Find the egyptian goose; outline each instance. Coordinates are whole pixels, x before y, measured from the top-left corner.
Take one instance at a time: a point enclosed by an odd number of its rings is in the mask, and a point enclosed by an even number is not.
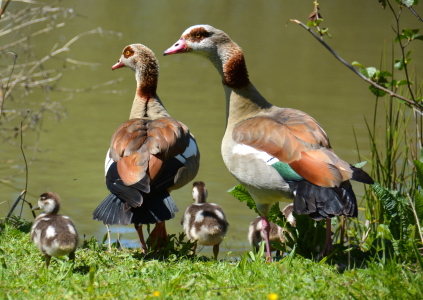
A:
[[[354,167],[339,158],[332,149],[325,131],[312,117],[301,111],[289,108],[276,107],[267,101],[250,82],[242,49],[225,33],[209,25],[196,25],[187,29],[176,43],[164,52],[164,56],[179,53],[196,53],[210,60],[221,76],[227,103],[227,124],[221,147],[224,162],[229,170],[242,185],[249,191],[255,202],[262,218],[263,231],[265,232],[268,260],[272,260],[270,255],[268,211],[275,202],[294,200],[294,211],[298,214],[309,214],[315,221],[326,218],[327,236],[324,252],[330,251],[332,244],[330,233],[330,218],[339,215],[357,217],[357,202],[350,183],[350,179],[369,184],[373,183],[372,178],[362,170]]]
[[[207,246],[213,246],[214,259],[217,260],[220,244],[226,234],[229,225],[227,221],[224,213],[221,207],[214,203],[206,203],[208,193],[206,188],[204,182],[198,181],[193,183],[192,195],[195,203],[188,207],[185,212],[181,223],[187,236],[190,240],[195,241],[199,244]]]
[[[258,250],[260,242],[265,240],[265,237],[263,233],[262,226],[261,217],[256,217],[250,224],[248,234],[248,240],[251,246]],[[285,233],[286,229],[275,224],[269,221],[270,230],[269,231],[269,241],[279,243],[285,243],[286,241]],[[287,221],[291,226],[296,227],[296,220],[293,214],[293,204],[288,204],[282,211],[282,213],[285,217]],[[270,251],[275,251],[279,252],[280,251],[271,247]]]
[[[106,186],[111,192],[93,212],[93,219],[101,221],[107,225],[128,225],[133,223],[139,236],[143,253],[147,248],[142,231],[142,224],[157,224],[150,235],[152,244],[161,245],[166,239],[165,221],[173,218],[178,210],[170,192],[183,186],[192,180],[198,172],[200,155],[194,137],[189,131],[186,125],[170,117],[158,96],[156,92],[159,70],[158,62],[153,52],[142,44],[133,44],[125,47],[118,62],[112,66],[113,70],[127,66],[134,71],[137,84],[136,91],[129,119],[118,127],[111,138],[110,148],[106,156],[105,166]]]
[[[78,243],[78,235],[74,225],[70,218],[67,216],[57,214],[60,208],[60,200],[58,195],[52,192],[48,192],[41,195],[38,201],[38,205],[33,208],[32,210],[42,209],[43,211],[34,221],[31,229],[30,236],[31,241],[37,246],[39,250],[45,257],[45,262],[46,268],[48,268],[52,256],[58,257],[59,256],[69,255],[69,259],[75,261],[75,253]]]

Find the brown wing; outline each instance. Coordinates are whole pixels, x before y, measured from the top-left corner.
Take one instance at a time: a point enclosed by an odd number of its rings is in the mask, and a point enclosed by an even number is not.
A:
[[[131,185],[141,180],[147,185],[154,181],[161,173],[164,161],[179,154],[183,153],[189,142],[189,131],[185,125],[169,117],[165,117],[154,120],[144,119],[132,119],[121,124],[112,136],[110,150],[110,157],[117,162],[118,173],[126,185]]]
[[[270,115],[256,117],[248,119],[236,125],[233,132],[233,139],[238,143],[248,145],[254,148],[265,152],[277,158],[281,161],[289,164],[294,171],[310,182],[319,186],[330,187],[339,186],[340,183],[351,178],[352,172],[349,164],[338,158],[331,148],[327,135],[318,123],[310,116],[298,110],[283,108]]]

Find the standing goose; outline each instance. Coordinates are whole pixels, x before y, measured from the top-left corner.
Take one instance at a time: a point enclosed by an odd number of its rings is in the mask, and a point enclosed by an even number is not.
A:
[[[48,192],[41,195],[38,201],[38,205],[33,208],[32,210],[40,209],[44,211],[35,219],[30,232],[30,237],[41,253],[45,255],[45,264],[47,269],[48,267],[52,256],[58,257],[59,256],[69,255],[69,259],[75,261],[75,253],[78,243],[78,235],[73,223],[69,217],[62,215],[57,215],[60,208],[60,200],[58,195],[52,192]]]
[[[197,181],[193,183],[192,195],[195,203],[188,207],[185,212],[181,224],[182,224],[188,238],[193,241],[197,240],[197,243],[206,246],[213,246],[214,259],[217,260],[219,250],[219,246],[226,234],[229,225],[227,221],[224,213],[221,207],[214,203],[206,203],[208,193],[204,183],[205,182]]]
[[[249,191],[255,202],[262,218],[262,227],[265,234],[268,259],[272,260],[270,255],[268,211],[275,202],[294,200],[294,211],[298,214],[307,214],[315,220],[326,219],[327,232],[324,252],[330,251],[332,244],[330,233],[330,218],[339,215],[357,217],[357,202],[349,180],[372,184],[372,178],[362,170],[354,167],[342,160],[333,152],[326,134],[323,129],[312,117],[301,111],[289,108],[276,107],[267,101],[250,82],[242,50],[226,33],[209,25],[196,25],[187,29],[175,44],[164,52],[164,55],[180,53],[196,53],[210,60],[221,76],[227,103],[227,124],[222,143],[221,150],[224,162],[229,170],[242,185]]]
[[[101,221],[107,225],[128,225],[133,223],[139,236],[143,253],[147,248],[142,231],[142,224],[157,224],[151,234],[152,244],[160,245],[166,238],[165,220],[173,219],[178,210],[176,205],[169,193],[185,185],[195,177],[198,171],[200,155],[194,137],[184,124],[170,117],[156,93],[159,69],[157,60],[153,52],[142,44],[133,44],[125,47],[119,60],[112,68],[114,70],[125,66],[130,68],[134,71],[137,84],[135,96],[129,119],[118,127],[111,138],[110,148],[106,156],[105,168],[107,189],[111,192],[93,212],[93,219]]]

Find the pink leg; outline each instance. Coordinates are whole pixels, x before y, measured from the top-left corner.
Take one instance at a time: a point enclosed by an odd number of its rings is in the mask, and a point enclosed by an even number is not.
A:
[[[332,240],[331,233],[332,235],[331,228],[331,220],[330,218],[326,218],[326,240],[324,248],[321,253],[322,256],[325,256],[332,252],[333,248]]]
[[[270,229],[270,225],[267,217],[261,217],[262,227],[262,231],[264,235],[266,244],[267,260],[267,261],[272,262],[271,251],[270,246],[269,235]]]
[[[138,225],[140,226],[136,226],[136,230],[138,234],[140,240],[142,251],[145,254],[147,251],[147,246],[145,242],[142,230],[142,224]]]
[[[165,246],[166,242],[167,234],[165,225],[165,221],[160,222],[156,223],[155,227],[151,233],[150,236],[150,245],[154,245],[155,243],[155,250],[156,250]]]

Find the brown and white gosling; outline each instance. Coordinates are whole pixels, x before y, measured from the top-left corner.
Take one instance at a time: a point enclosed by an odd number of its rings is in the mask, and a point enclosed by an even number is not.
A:
[[[69,255],[69,259],[75,261],[75,253],[78,243],[78,234],[72,221],[68,216],[60,215],[58,213],[60,206],[60,200],[58,195],[52,192],[48,192],[41,195],[38,201],[38,205],[33,208],[32,210],[42,209],[43,211],[34,221],[34,223],[31,229],[30,238],[38,248],[41,253],[45,255],[45,263],[47,268],[49,267],[51,256],[59,257],[60,256]]]
[[[248,234],[248,240],[251,246],[258,250],[259,248],[259,244],[261,241],[265,241],[264,232],[263,234],[261,218],[262,217],[258,216],[250,224]],[[286,240],[284,232],[286,231],[286,229],[275,224],[269,221],[270,226],[269,237],[269,241],[279,243],[284,243]],[[296,226],[296,220],[293,214],[293,204],[289,204],[281,211],[289,223],[294,227]],[[270,247],[270,251],[277,251],[277,255],[279,254],[277,249]]]
[[[217,260],[219,250],[219,246],[226,234],[229,224],[221,207],[214,203],[206,203],[208,192],[205,186],[204,182],[198,181],[193,183],[192,195],[195,203],[188,207],[185,212],[181,222],[188,238],[193,241],[197,240],[197,243],[206,246],[213,246],[214,259]],[[195,253],[196,246],[195,245],[194,251]]]

